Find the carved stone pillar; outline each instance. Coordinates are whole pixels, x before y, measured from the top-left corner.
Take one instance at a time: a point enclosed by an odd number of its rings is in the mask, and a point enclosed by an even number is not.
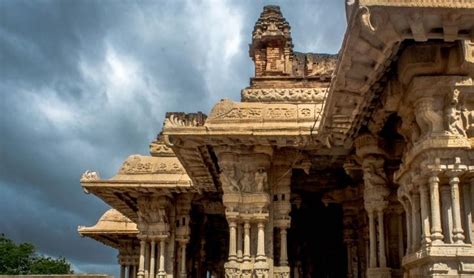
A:
[[[420,204],[420,196],[417,192],[413,192],[410,197],[411,201],[412,211],[412,237],[414,250],[412,251],[416,251],[420,248],[421,238],[421,225]]]
[[[150,260],[149,277],[151,278],[155,278],[155,260],[156,256],[155,251],[156,244],[155,240],[152,239],[150,243]]]
[[[181,278],[185,278],[187,277],[186,262],[186,248],[187,242],[183,241],[181,241],[180,244],[181,255],[180,270],[180,276]]]
[[[462,243],[465,238],[461,222],[460,196],[459,193],[459,179],[457,174],[452,174],[450,177],[451,195],[452,206],[453,220],[453,239],[455,243]]]
[[[177,250],[180,255],[180,261],[178,264],[176,271],[179,277],[183,278],[187,277],[187,270],[186,265],[187,261],[186,252],[187,243],[189,242],[190,238],[191,230],[189,225],[190,223],[190,217],[191,205],[193,194],[181,194],[177,197],[176,214],[176,219],[177,217],[175,232],[175,244]],[[174,264],[173,260],[170,265]],[[171,272],[171,269],[167,270]],[[170,250],[174,252],[174,250]]]
[[[436,173],[429,178],[430,192],[431,224],[432,224],[431,229],[431,239],[433,243],[441,243],[443,239],[442,229],[441,224],[440,203],[439,190],[439,179]]]
[[[236,261],[237,257],[236,248],[236,223],[235,221],[231,221],[230,223],[229,221],[229,255],[228,260],[231,261]]]
[[[243,259],[243,239],[242,241],[243,233],[242,224],[240,223],[238,224],[237,225],[237,259],[240,263]]]
[[[384,208],[382,208],[377,211],[378,219],[378,226],[379,246],[379,267],[384,268],[386,267],[385,243],[384,226],[384,214],[383,212]]]
[[[257,248],[257,255],[256,259],[257,261],[261,261],[266,260],[265,249],[265,226],[264,222],[259,222],[257,226],[258,228]]]
[[[376,268],[377,264],[376,237],[375,225],[374,212],[375,211],[371,210],[369,212],[368,210],[369,228],[369,244],[370,248],[369,263],[370,268]]]
[[[137,275],[138,278],[144,278],[145,274],[145,249],[146,243],[144,239],[141,239],[140,242],[140,252],[139,263],[139,267]]]
[[[431,240],[430,227],[429,208],[428,189],[425,184],[421,183],[419,186],[420,202],[421,210],[422,232],[422,239],[421,243],[424,245],[430,244]]]
[[[165,263],[165,259],[166,243],[164,239],[161,239],[160,242],[160,247],[159,262],[158,277],[161,278],[165,278],[166,276]]]
[[[144,277],[147,278],[152,278],[149,276],[149,272],[150,256],[150,245],[148,240],[145,246],[145,267],[144,265],[145,272]]]
[[[452,211],[452,206],[449,186],[441,186],[440,193],[441,191],[442,211],[442,219],[444,234],[444,242],[447,243],[452,243],[453,226]]]
[[[410,253],[414,250],[412,236],[412,210],[410,202],[403,196],[399,196],[399,199],[401,203],[404,208],[406,214],[405,214],[407,238],[406,254],[408,255]]]
[[[286,227],[280,227],[280,266],[286,266],[288,265],[288,261],[287,242],[287,231]]]
[[[386,153],[382,147],[384,145],[381,139],[371,134],[365,134],[359,136],[355,141],[357,156],[361,158],[362,163],[364,186],[364,207],[368,214],[369,224],[369,247],[370,251],[369,260],[369,267],[367,270],[367,277],[386,277],[382,275],[390,275],[390,269],[386,267],[386,258],[384,216],[384,211],[388,205],[388,198],[390,194],[390,190],[388,186],[389,180],[384,170]],[[378,227],[376,227],[376,218],[377,217]],[[378,249],[377,246],[377,232],[378,234]]]
[[[249,222],[245,222],[244,227],[244,249],[243,260],[246,261],[250,261],[250,229],[251,227]]]

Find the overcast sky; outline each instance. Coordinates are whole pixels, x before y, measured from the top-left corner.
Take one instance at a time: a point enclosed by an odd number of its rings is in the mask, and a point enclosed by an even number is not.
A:
[[[240,89],[246,87],[253,72],[253,65],[247,51],[253,26],[265,4],[279,4],[292,29],[292,36],[296,51],[326,53],[338,53],[346,26],[344,0],[274,1],[121,1],[117,0],[45,1],[0,0],[0,232],[19,242],[30,242],[37,246],[39,252],[51,256],[64,256],[73,263],[76,272],[96,272],[118,274],[116,251],[88,238],[80,238],[76,231],[78,225],[92,226],[108,207],[98,197],[84,194],[79,183],[80,175],[87,169],[98,170],[103,178],[109,178],[115,173],[124,159],[131,154],[147,154],[149,143],[161,129],[165,111],[208,112],[220,98],[240,99]]]

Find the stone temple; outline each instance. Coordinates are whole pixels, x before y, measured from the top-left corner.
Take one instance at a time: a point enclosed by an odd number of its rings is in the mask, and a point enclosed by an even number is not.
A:
[[[278,6],[265,6],[252,32],[249,54],[255,65],[255,75],[241,92],[241,102],[226,100],[219,101],[208,114],[171,112],[166,114],[163,127],[156,140],[150,143],[150,156],[130,155],[112,179],[101,179],[97,172],[87,171],[80,180],[84,190],[97,196],[112,207],[93,227],[79,227],[80,234],[97,240],[117,249],[122,278],[207,277],[474,277],[474,236],[473,231],[474,189],[474,0],[353,0],[346,3],[347,29],[339,55],[316,54],[295,52],[289,26]]]

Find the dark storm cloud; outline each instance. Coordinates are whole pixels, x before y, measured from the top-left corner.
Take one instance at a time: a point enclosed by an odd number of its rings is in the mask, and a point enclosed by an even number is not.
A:
[[[159,132],[166,111],[209,111],[213,103],[222,98],[240,99],[240,89],[246,86],[254,68],[247,52],[253,25],[266,2],[242,1],[15,1],[0,0],[0,220],[0,231],[18,241],[33,242],[42,253],[54,256],[65,256],[72,261],[79,271],[116,273],[116,252],[92,240],[80,238],[76,232],[77,225],[92,225],[107,208],[98,198],[83,193],[78,181],[81,173],[88,169],[98,170],[103,177],[111,177],[128,154],[147,153],[148,142]],[[297,51],[325,52],[335,53],[339,49],[345,25],[343,1],[322,0],[281,2],[282,11],[292,27],[293,40]]]

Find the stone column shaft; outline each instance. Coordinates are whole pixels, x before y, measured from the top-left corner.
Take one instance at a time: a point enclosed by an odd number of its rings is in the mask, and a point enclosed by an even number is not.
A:
[[[257,258],[255,258],[259,261],[265,260],[266,259],[265,254],[265,225],[263,222],[259,222],[261,223],[258,223],[258,230],[257,249]]]
[[[421,227],[420,206],[420,197],[418,193],[413,193],[411,197],[412,215],[412,235],[413,247],[414,247],[413,251],[417,251],[420,246],[421,238]]]
[[[369,224],[369,239],[370,253],[369,264],[370,268],[375,268],[377,267],[376,244],[376,235],[375,226],[374,211],[370,211],[368,212]]]
[[[378,211],[378,226],[379,246],[379,267],[384,268],[386,267],[386,263],[385,246],[384,224],[384,214],[382,209]]]
[[[145,268],[144,270],[145,264],[145,248],[146,242],[143,240],[141,240],[140,243],[140,249],[139,264],[138,275],[137,273],[138,278],[144,278],[145,272]]]
[[[145,246],[145,263],[144,267],[145,271],[144,277],[147,278],[152,278],[149,275],[150,256],[150,245],[148,241]]]
[[[422,223],[422,244],[426,245],[427,244],[431,242],[430,224],[430,220],[429,215],[430,214],[429,209],[428,189],[424,184],[420,184],[419,192],[420,194],[421,217]]]
[[[181,242],[181,263],[180,274],[181,278],[183,278],[187,277],[186,266],[186,242]]]
[[[288,264],[287,242],[287,232],[286,227],[281,227],[280,230],[280,237],[281,241],[280,246],[280,266],[287,266]]]
[[[159,276],[161,276],[166,275],[165,268],[165,241],[166,240],[162,239],[160,241],[160,245],[159,252],[160,250],[159,264],[159,268],[158,272]]]
[[[432,175],[429,180],[430,188],[430,193],[431,223],[431,240],[435,243],[441,243],[443,237],[441,223],[440,205],[439,186],[439,179],[437,175]]]
[[[412,210],[410,202],[407,200],[405,200],[401,203],[405,205],[404,206],[406,214],[405,216],[406,223],[407,239],[406,254],[407,254],[411,253],[414,249],[412,237],[412,230],[413,232],[412,225]]]
[[[155,260],[156,256],[155,251],[156,243],[153,239],[150,244],[150,262],[149,277],[151,278],[155,278]]]
[[[452,206],[451,201],[450,190],[449,186],[442,186],[440,189],[441,194],[442,208],[442,222],[444,234],[444,242],[447,243],[452,243],[453,222],[452,215],[453,217],[452,210]]]
[[[250,229],[251,227],[249,223],[247,221],[244,225],[244,252],[243,257],[244,261],[250,261]]]
[[[242,245],[243,245],[242,238],[243,229],[242,228],[242,224],[238,224],[237,227],[237,257],[239,261],[242,261],[243,254],[243,250]]]
[[[452,176],[449,181],[451,188],[452,214],[453,212],[453,240],[457,243],[462,243],[465,237],[464,238],[464,233],[462,228],[461,219],[460,199],[459,190],[459,178],[456,176]]]
[[[229,224],[229,261],[235,261],[237,257],[236,248],[236,223],[232,221]]]

